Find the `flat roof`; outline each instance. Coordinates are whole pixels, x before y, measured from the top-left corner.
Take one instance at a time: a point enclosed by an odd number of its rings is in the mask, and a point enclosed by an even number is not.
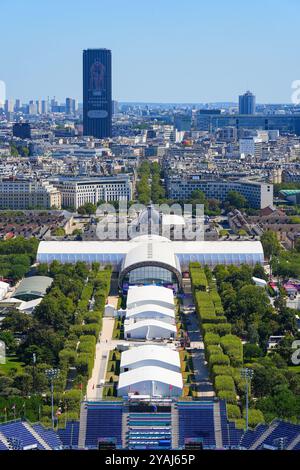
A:
[[[141,361],[148,360],[154,360],[164,362],[175,366],[180,368],[180,357],[178,351],[172,349],[166,346],[150,345],[144,345],[142,346],[134,347],[122,352],[121,356],[121,360],[120,367],[125,367],[129,365],[137,363]]]
[[[158,253],[159,256],[164,256],[163,252],[168,251],[167,247],[172,247],[171,250],[177,255],[181,254],[202,253],[221,253],[223,254],[238,253],[242,254],[247,253],[255,253],[263,254],[263,249],[260,241],[172,241],[167,244],[167,242],[162,241],[157,243],[159,252]],[[38,249],[37,256],[44,254],[98,254],[116,254],[125,255],[133,248],[138,248],[138,241],[135,247],[131,241],[117,241],[40,241]],[[132,252],[132,257],[135,255]],[[144,261],[148,260],[145,257]]]
[[[173,371],[160,367],[154,366],[147,366],[121,373],[119,377],[118,388],[119,389],[133,385],[142,382],[153,381],[160,382],[180,388],[183,388],[183,382],[181,373]]]
[[[203,253],[203,254],[210,253],[214,254],[218,253],[223,254],[256,254],[258,253],[263,255],[263,249],[262,245],[260,241],[190,241],[186,242],[182,241],[174,241],[173,244],[174,248],[174,252],[179,255],[180,254]]]

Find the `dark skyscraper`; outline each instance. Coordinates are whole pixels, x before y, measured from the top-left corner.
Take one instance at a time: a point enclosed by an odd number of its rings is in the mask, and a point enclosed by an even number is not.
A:
[[[23,139],[31,139],[31,128],[29,123],[15,123],[13,126],[13,136],[16,137]]]
[[[250,91],[248,91],[244,94],[239,96],[239,114],[247,115],[251,114],[255,114],[256,102],[255,94],[254,96]]]
[[[112,131],[112,83],[111,60],[111,51],[107,49],[88,49],[83,51],[83,129],[84,135],[89,135],[98,138],[102,138],[111,137]]]

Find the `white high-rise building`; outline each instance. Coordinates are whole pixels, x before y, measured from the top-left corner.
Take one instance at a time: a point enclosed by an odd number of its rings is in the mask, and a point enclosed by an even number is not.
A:
[[[132,184],[128,175],[123,176],[92,178],[70,178],[59,181],[57,185],[62,195],[62,205],[65,207],[72,207],[76,209],[82,206],[87,202],[96,204],[100,201],[110,202],[108,201],[131,200],[132,198]]]
[[[260,159],[262,156],[262,144],[263,140],[261,138],[253,137],[251,138],[247,138],[241,139],[239,140],[240,154],[245,156],[249,156],[250,155],[256,158]]]

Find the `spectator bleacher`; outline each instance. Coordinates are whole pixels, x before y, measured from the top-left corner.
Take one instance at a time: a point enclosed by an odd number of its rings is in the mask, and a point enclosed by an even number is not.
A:
[[[300,448],[299,444],[297,441],[293,447],[292,443],[298,438],[300,439],[300,425],[294,424],[279,420],[275,420],[269,425],[258,425],[255,430],[251,431],[252,430],[247,431],[242,438],[240,444],[240,448],[247,449],[255,448],[257,450],[265,449],[274,450],[291,448],[289,450],[296,450]]]
[[[201,401],[197,402],[189,401],[186,402],[178,402],[179,426],[179,447],[184,447],[186,438],[190,439],[193,438],[197,439],[201,438],[203,441],[203,448],[215,448],[216,444],[215,438],[214,419],[214,401]]]
[[[62,448],[62,444],[57,434],[53,431],[45,428],[41,425],[31,425],[25,421],[19,420],[12,421],[0,424],[0,434],[8,441],[15,438],[18,442],[20,447],[26,450],[26,448],[35,448],[41,450],[49,450],[48,447],[53,450],[58,450]],[[9,450],[4,443],[0,439],[0,450]]]
[[[129,428],[127,443],[129,449],[170,449],[171,447],[172,434],[171,423],[172,418],[170,412],[141,412],[135,413],[130,412],[128,418],[128,430]]]
[[[234,423],[228,421],[227,416],[226,403],[224,400],[220,400],[220,412],[221,424],[222,438],[223,448],[238,448],[243,432],[242,430],[236,428]]]
[[[115,441],[116,446],[122,447],[122,418],[123,406],[122,402],[115,402],[103,401],[101,402],[91,402],[87,404],[87,416],[86,433],[85,446],[88,448],[97,448],[99,439],[106,439]]]
[[[7,448],[6,446],[0,439],[0,451],[4,450],[8,450],[8,446]]]
[[[245,434],[242,430],[236,429],[235,424],[227,420],[226,405],[221,399],[220,404],[220,418],[222,438],[222,448],[227,449],[231,448],[243,450],[255,449],[260,450],[266,449],[273,450],[281,449],[294,450],[300,450],[300,425],[294,424],[279,420],[274,420],[270,425],[264,424],[259,425],[253,430],[248,430]],[[66,427],[55,432],[51,429],[47,429],[39,423],[31,424],[23,420],[15,420],[0,424],[0,451],[10,450],[12,442],[24,449],[52,450],[69,449],[78,449],[79,421],[70,421],[66,423]],[[204,449],[216,449],[215,426],[216,419],[213,400],[177,401],[178,419],[178,448],[184,448],[187,443],[201,443]],[[141,411],[128,413],[126,424],[126,434],[127,448],[134,449],[170,449],[172,444],[172,420],[170,412]],[[123,402],[100,401],[87,403],[87,418],[85,438],[85,448],[98,449],[98,443],[115,445],[118,449],[122,447]]]
[[[58,430],[58,434],[61,441],[64,447],[65,448],[74,449],[78,448],[79,426],[80,425],[79,421],[69,421],[66,423],[66,427]]]
[[[51,429],[45,429],[40,423],[32,425],[33,428],[44,440],[53,450],[60,450],[62,447],[62,442],[58,434]]]
[[[256,440],[265,432],[268,427],[267,425],[261,424],[256,427],[255,430],[249,430],[244,434],[243,435],[240,442],[240,447],[245,449],[249,449]]]

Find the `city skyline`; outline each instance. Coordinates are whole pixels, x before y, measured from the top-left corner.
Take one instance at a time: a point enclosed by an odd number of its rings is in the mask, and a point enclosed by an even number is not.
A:
[[[283,5],[278,1],[266,1],[263,6],[256,0],[252,4],[252,10],[234,0],[229,0],[225,5],[219,0],[207,5],[191,0],[186,1],[186,13],[182,14],[179,2],[167,0],[158,8],[132,1],[126,6],[118,0],[107,6],[91,0],[86,1],[83,9],[80,5],[72,9],[69,0],[59,4],[56,0],[48,5],[37,5],[31,0],[24,5],[18,0],[13,4],[20,14],[15,19],[13,36],[9,22],[3,23],[3,36],[11,38],[2,52],[2,69],[0,79],[6,82],[8,98],[19,98],[23,101],[36,97],[56,96],[60,102],[65,96],[73,96],[82,102],[82,86],[81,59],[82,50],[90,47],[111,49],[113,53],[113,99],[124,102],[183,103],[236,102],[238,95],[249,89],[255,93],[258,103],[290,103],[292,92],[291,85],[299,76],[295,53],[299,40],[297,36],[297,20],[300,7],[295,0],[290,0]],[[4,18],[14,13],[10,4],[4,0],[2,7]],[[22,50],[30,50],[32,57],[20,53],[20,40],[22,40]],[[99,29],[99,18],[107,18]],[[251,34],[243,27],[251,23]],[[21,21],[26,14],[27,22]]]

